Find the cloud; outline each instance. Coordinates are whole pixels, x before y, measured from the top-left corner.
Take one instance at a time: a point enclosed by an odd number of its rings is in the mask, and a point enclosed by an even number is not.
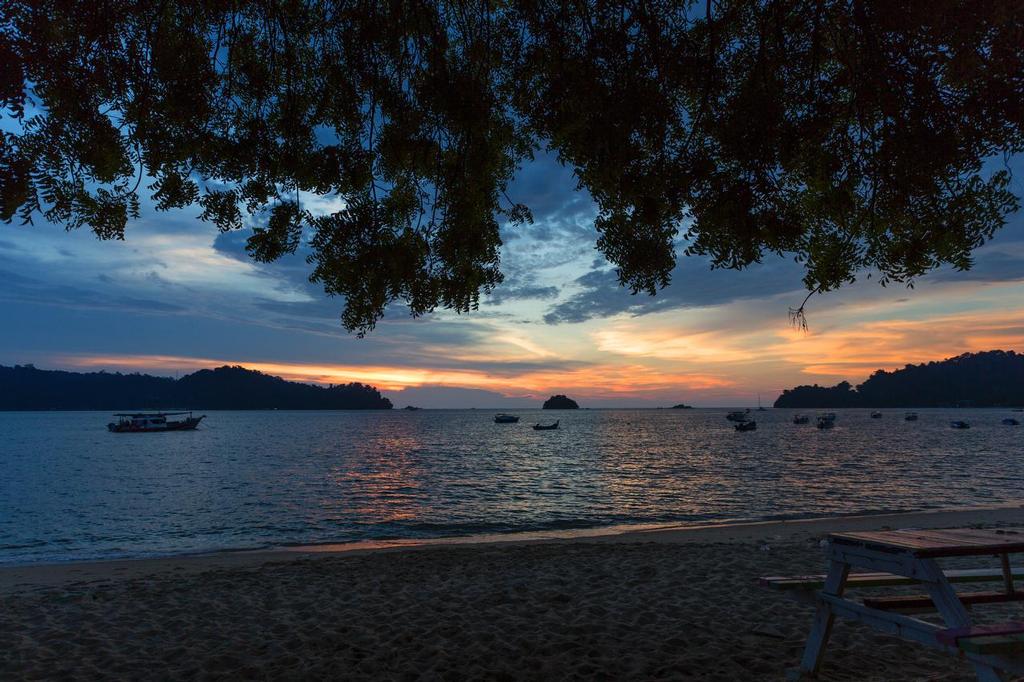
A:
[[[500,305],[515,300],[540,299],[549,299],[557,297],[560,291],[558,287],[552,286],[523,285],[521,286],[509,286],[499,285],[487,299],[487,303],[495,305]]]
[[[95,290],[77,287],[50,284],[38,279],[27,277],[5,270],[0,270],[0,279],[6,284],[0,291],[0,300],[14,302],[63,307],[77,309],[101,309],[134,313],[157,314],[179,313],[187,310],[184,306],[151,298],[143,298],[121,294],[102,293]]]
[[[734,386],[733,380],[708,372],[667,372],[640,365],[597,365],[567,369],[546,369],[515,372],[507,369],[490,371],[458,369],[443,367],[424,367],[324,364],[269,361],[246,361],[163,355],[142,355],[70,354],[53,357],[64,366],[94,370],[98,369],[170,372],[237,364],[290,380],[321,384],[360,382],[388,391],[436,385],[492,391],[508,396],[529,396],[535,398],[561,392],[587,397],[603,398],[642,397],[659,392],[674,394],[681,390],[700,391]]]
[[[411,387],[396,391],[388,391],[383,394],[390,399],[396,407],[411,405],[419,407],[438,409],[455,409],[473,406],[481,409],[496,408],[506,409],[528,407],[538,407],[537,400],[530,396],[507,396],[498,392],[479,389],[473,389],[436,385]]]
[[[985,246],[974,253],[974,265],[968,270],[958,271],[950,267],[945,267],[926,276],[927,280],[939,282],[975,281],[999,282],[1024,280],[1024,243],[1000,243],[999,245]]]
[[[703,307],[727,304],[737,300],[761,298],[787,292],[799,292],[802,286],[800,267],[793,262],[777,259],[742,271],[712,270],[706,260],[693,257],[682,257],[672,272],[670,285],[651,297],[644,292],[634,295],[620,285],[614,270],[605,268],[595,269],[576,279],[575,284],[582,289],[566,300],[551,307],[544,316],[546,324],[577,323],[592,319],[609,317],[621,314],[642,315],[674,309]]]

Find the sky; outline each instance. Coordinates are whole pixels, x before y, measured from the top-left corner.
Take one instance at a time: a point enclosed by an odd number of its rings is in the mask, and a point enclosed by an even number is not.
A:
[[[977,254],[975,267],[965,274],[943,269],[918,280],[912,290],[864,279],[839,291],[811,298],[808,333],[791,328],[786,311],[803,300],[802,269],[790,259],[774,258],[743,272],[711,270],[706,259],[681,256],[669,287],[654,297],[631,294],[617,285],[613,267],[596,251],[595,208],[586,192],[577,191],[572,172],[546,155],[521,168],[508,194],[533,209],[534,225],[503,228],[502,266],[506,281],[468,315],[442,311],[414,320],[398,305],[363,340],[345,332],[339,321],[342,304],[309,282],[303,251],[272,264],[254,264],[243,250],[248,231],[223,233],[198,220],[198,207],[162,213],[145,206],[141,219],[130,223],[124,241],[99,242],[87,229],[71,232],[37,219],[36,225],[0,224],[0,298],[4,311],[0,329],[0,365],[31,364],[44,369],[139,371],[171,376],[225,364],[237,364],[294,380],[316,383],[364,382],[376,386],[399,407],[409,404],[434,408],[536,406],[551,394],[567,393],[585,407],[669,406],[681,402],[698,406],[750,406],[771,403],[783,389],[806,383],[862,382],[872,372],[984,350],[1024,350],[1024,216],[1018,214]],[[1024,197],[1024,160],[1013,159],[1013,192]],[[335,198],[320,198],[306,205],[325,212],[340,208]]]

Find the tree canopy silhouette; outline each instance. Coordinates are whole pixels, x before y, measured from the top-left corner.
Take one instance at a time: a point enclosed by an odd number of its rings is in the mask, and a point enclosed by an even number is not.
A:
[[[894,371],[878,370],[854,389],[846,380],[832,387],[804,385],[784,390],[773,406],[779,408],[907,407],[927,407],[960,406],[983,407],[1024,405],[1024,356],[1013,351],[994,350],[985,352],[969,353],[939,361],[906,366]]]
[[[1024,4],[1010,0],[938,0],[895,4],[886,0],[646,0],[642,2],[507,0],[414,3],[355,0],[7,0],[0,9],[0,104],[8,121],[0,133],[0,217],[30,222],[38,215],[71,228],[90,227],[102,239],[121,238],[145,191],[161,210],[200,204],[201,218],[226,231],[255,226],[247,247],[253,259],[271,262],[309,240],[311,279],[344,300],[343,325],[361,333],[370,330],[391,302],[405,301],[415,316],[440,306],[466,312],[501,281],[499,223],[530,221],[530,211],[505,192],[518,167],[543,145],[557,153],[597,203],[598,246],[630,291],[654,293],[669,283],[681,228],[686,230],[686,253],[708,256],[714,267],[744,268],[773,253],[792,256],[805,265],[804,283],[810,292],[832,290],[868,271],[886,282],[906,282],[942,264],[969,268],[972,251],[992,236],[1018,204],[1006,170],[988,161],[1024,148]],[[312,215],[303,201],[309,194],[336,195],[344,208],[328,215]]]

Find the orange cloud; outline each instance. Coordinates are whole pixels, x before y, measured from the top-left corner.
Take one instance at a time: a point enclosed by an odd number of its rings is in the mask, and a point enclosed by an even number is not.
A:
[[[322,384],[346,383],[355,381],[370,384],[382,390],[396,390],[427,385],[439,385],[490,390],[509,395],[527,394],[540,396],[555,391],[573,391],[586,396],[641,396],[662,391],[701,391],[725,388],[735,385],[731,380],[711,374],[684,372],[665,372],[640,365],[622,366],[604,364],[568,370],[534,370],[508,373],[455,369],[311,364],[270,362],[243,362],[215,359],[157,355],[118,355],[72,356],[56,358],[63,364],[80,368],[130,369],[153,371],[185,371],[235,364],[291,380]]]
[[[635,325],[620,325],[611,329],[599,330],[593,333],[597,348],[603,352],[621,355],[647,357],[668,360],[678,360],[723,363],[748,361],[756,358],[755,349],[726,345],[721,340],[721,334],[710,332],[683,334],[673,330],[660,329],[648,330]]]
[[[876,369],[895,369],[909,364],[941,360],[961,353],[997,349],[1011,349],[1024,347],[1024,310],[974,312],[939,316],[915,320],[891,320],[864,322],[847,329],[832,329],[826,333],[801,335],[788,332],[778,334],[786,341],[765,348],[767,354],[780,360],[801,367],[804,373],[825,376],[841,376],[853,380],[865,377]]]

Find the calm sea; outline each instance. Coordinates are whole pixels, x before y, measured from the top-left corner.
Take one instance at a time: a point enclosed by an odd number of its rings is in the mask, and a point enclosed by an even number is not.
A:
[[[1001,426],[1006,410],[921,410],[919,422],[904,422],[903,411],[887,410],[883,419],[871,419],[867,410],[838,411],[838,426],[829,432],[791,424],[791,409],[756,413],[757,432],[735,433],[723,409],[691,410],[585,410],[559,413],[520,409],[520,424],[494,425],[492,411],[348,412],[211,412],[197,432],[116,435],[106,431],[107,413],[0,413],[0,564],[143,556],[373,539],[412,538],[641,524],[800,517],[999,503],[1022,499],[1024,427]],[[531,423],[560,418],[559,431],[534,432]],[[950,430],[949,419],[968,419],[971,430]]]

